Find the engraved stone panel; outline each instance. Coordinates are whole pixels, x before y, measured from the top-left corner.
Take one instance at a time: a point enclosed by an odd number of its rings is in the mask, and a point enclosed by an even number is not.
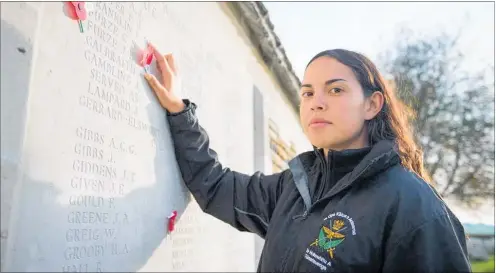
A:
[[[237,54],[222,54],[223,40],[209,41],[209,33],[218,32],[218,27],[225,27],[228,33],[236,33],[216,3],[112,2],[93,2],[81,34],[77,24],[64,14],[62,2],[48,2],[39,4],[2,3],[2,200],[2,228],[2,271],[102,272],[165,271],[251,271],[255,269],[254,236],[237,231],[201,211],[182,183],[175,157],[166,115],[142,76],[143,70],[135,61],[136,49],[145,47],[146,40],[150,40],[165,52],[174,52],[183,76],[183,88],[178,93],[201,104],[197,113],[211,136],[213,145],[224,164],[248,173],[253,169],[253,160],[246,160],[238,154],[252,154],[253,136],[245,137],[246,125],[252,122],[252,105],[245,102],[250,100],[250,77],[246,77],[243,66],[232,68],[230,63]],[[178,210],[179,216],[175,232],[166,234],[167,217],[174,210]],[[204,13],[214,18],[202,27],[201,18]],[[237,111],[239,115],[229,117],[223,125],[218,119]],[[232,91],[246,85],[246,90],[233,97]],[[229,80],[221,86],[223,75]],[[225,36],[236,41],[238,36]],[[4,204],[10,205],[5,213]]]
[[[69,21],[60,11],[62,3],[46,3],[38,31],[43,34],[36,42],[37,55],[32,71],[32,84],[29,90],[29,115],[24,143],[23,172],[14,238],[15,251],[7,262],[7,270],[22,271],[102,272],[107,271],[135,271],[140,269],[165,236],[166,216],[174,209],[184,207],[187,201],[171,148],[172,144],[164,113],[140,75],[141,71],[133,59],[133,42],[145,42],[139,35],[138,17],[130,17],[122,3],[96,3],[87,20],[84,33],[79,33],[74,22]]]

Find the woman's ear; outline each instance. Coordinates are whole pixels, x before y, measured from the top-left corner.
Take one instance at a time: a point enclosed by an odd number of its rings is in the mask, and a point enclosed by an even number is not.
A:
[[[384,97],[383,93],[379,91],[375,91],[373,94],[366,99],[365,110],[365,120],[370,120],[374,118],[381,110],[383,106],[384,102]]]

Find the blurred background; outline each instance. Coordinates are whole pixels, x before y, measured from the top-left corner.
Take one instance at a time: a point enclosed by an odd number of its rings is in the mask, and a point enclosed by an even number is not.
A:
[[[146,48],[146,41],[151,41],[163,52],[174,52],[183,82],[178,94],[198,104],[197,116],[210,137],[210,144],[225,167],[244,173],[259,171],[269,174],[288,168],[288,161],[298,154],[312,149],[301,129],[298,112],[298,91],[307,62],[317,53],[325,49],[342,48],[361,52],[373,61],[399,95],[415,112],[416,138],[425,151],[425,163],[438,191],[464,225],[473,272],[494,272],[494,156],[494,74],[495,4],[490,2],[200,2],[87,2],[87,17],[80,24],[64,13],[64,2],[0,2],[1,8],[1,111],[0,164],[1,174],[0,271],[74,271],[247,272],[255,271],[264,241],[256,235],[241,232],[203,212],[181,183],[164,111],[143,78],[144,69],[136,63],[137,50]],[[66,221],[71,216],[84,213],[126,215],[130,223],[93,223],[82,225]],[[120,171],[119,180],[97,172],[75,168],[75,163],[82,162]],[[106,248],[100,257],[67,258],[67,252]],[[112,206],[92,206],[72,201],[85,196],[111,202]],[[117,234],[109,239],[103,235],[74,241],[74,234],[90,230],[94,234]],[[174,232],[166,233],[166,224],[172,210],[177,210],[178,217]],[[98,153],[80,153],[78,144]],[[137,153],[126,153],[122,143],[129,145]],[[120,149],[108,144],[115,139]],[[124,250],[115,256],[118,244]]]
[[[318,52],[326,49],[339,48],[354,50],[364,54],[376,63],[403,100],[415,110],[417,117],[414,121],[417,131],[417,138],[424,148],[426,165],[436,184],[436,188],[463,223],[469,238],[469,249],[475,272],[494,272],[494,66],[494,3],[444,2],[431,3],[425,2],[339,3],[264,2],[276,32],[297,75],[301,80],[308,61]]]

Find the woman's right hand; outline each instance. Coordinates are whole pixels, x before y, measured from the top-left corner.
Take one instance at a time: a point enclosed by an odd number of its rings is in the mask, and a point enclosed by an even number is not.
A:
[[[159,74],[159,80],[154,75],[146,73],[144,76],[145,78],[157,97],[161,106],[171,113],[177,113],[182,111],[185,107],[183,100],[177,96],[174,92],[178,83],[176,66],[173,55],[170,53],[163,56],[156,48],[156,47],[150,44],[156,61]]]

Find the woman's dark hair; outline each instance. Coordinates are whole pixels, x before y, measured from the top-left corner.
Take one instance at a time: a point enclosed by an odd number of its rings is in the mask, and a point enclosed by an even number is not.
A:
[[[372,145],[381,140],[391,140],[396,142],[401,160],[402,165],[418,175],[427,182],[430,183],[431,179],[424,167],[423,160],[423,151],[415,141],[413,133],[413,128],[410,122],[410,118],[414,118],[415,115],[411,108],[406,105],[396,97],[394,90],[389,88],[375,65],[366,57],[362,54],[347,50],[341,49],[334,49],[321,52],[311,59],[307,66],[311,64],[316,59],[322,57],[330,57],[347,66],[353,71],[363,90],[366,97],[370,96],[376,91],[380,91],[383,95],[385,100],[382,109],[372,120],[366,121],[368,130],[369,143]]]

